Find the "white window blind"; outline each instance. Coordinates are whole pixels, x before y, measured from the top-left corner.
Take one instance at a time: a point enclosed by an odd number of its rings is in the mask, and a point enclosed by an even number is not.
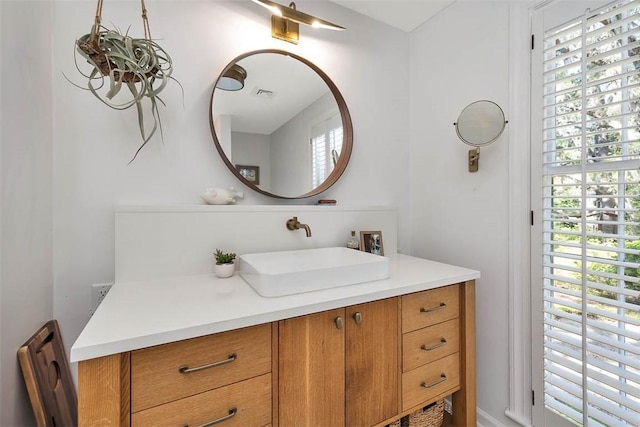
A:
[[[338,161],[342,146],[343,136],[343,132],[341,116],[338,114],[325,121],[323,121],[312,127],[311,132],[311,152],[312,174],[312,182],[313,188],[318,187],[326,179],[333,169]]]
[[[544,317],[544,403],[546,408],[579,425],[640,425],[640,171],[640,0],[628,0],[611,4],[599,10],[590,11],[570,22],[546,32],[544,36],[543,139],[543,253]]]

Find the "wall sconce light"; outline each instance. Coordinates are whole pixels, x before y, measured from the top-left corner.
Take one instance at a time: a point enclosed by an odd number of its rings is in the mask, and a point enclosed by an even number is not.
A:
[[[246,70],[237,64],[233,64],[229,69],[225,71],[218,81],[216,85],[217,88],[228,91],[236,91],[241,90],[244,86],[244,82],[247,76]]]
[[[289,7],[274,2],[269,0],[251,0],[254,2],[270,10],[273,14],[271,18],[272,30],[272,37],[298,45],[299,37],[299,24],[303,24],[318,28],[322,28],[334,30],[346,30],[343,27],[302,12],[298,11],[294,2],[290,3]]]

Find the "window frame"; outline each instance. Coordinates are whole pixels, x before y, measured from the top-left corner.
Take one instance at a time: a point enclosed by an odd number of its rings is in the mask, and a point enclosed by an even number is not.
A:
[[[532,421],[534,425],[560,425],[562,420],[544,410],[543,399],[543,354],[542,345],[543,303],[542,286],[536,285],[541,282],[541,276],[536,273],[542,271],[542,256],[537,256],[542,248],[543,224],[542,205],[543,195],[541,190],[543,186],[542,153],[539,146],[534,142],[540,139],[541,128],[535,125],[542,122],[542,96],[536,97],[536,88],[541,87],[542,77],[542,45],[543,35],[541,19],[536,19],[537,14],[552,3],[545,3],[531,9],[531,33],[537,36],[538,50],[533,49],[531,59],[531,91],[530,95],[531,111],[531,164],[530,186],[532,217],[537,219],[532,225],[530,238],[531,248],[531,314],[533,335],[532,358],[532,393],[535,392],[537,402],[532,411]],[[607,7],[612,2],[602,1],[601,4]],[[554,418],[551,422],[549,417]]]

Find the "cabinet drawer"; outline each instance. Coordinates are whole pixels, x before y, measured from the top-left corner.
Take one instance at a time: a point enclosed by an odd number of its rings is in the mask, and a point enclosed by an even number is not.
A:
[[[402,376],[403,404],[403,410],[408,410],[419,405],[433,402],[434,398],[446,392],[453,392],[460,388],[460,372],[459,353],[455,353],[451,355],[403,374]]]
[[[265,324],[257,326],[226,332],[134,351],[131,357],[132,413],[162,404],[270,372],[271,368],[271,324]],[[194,370],[184,372],[184,367]]]
[[[459,285],[453,285],[403,296],[402,299],[402,331],[405,333],[459,317]]]
[[[407,334],[403,335],[403,372],[407,372],[420,366],[434,361],[448,355],[459,351],[460,344],[459,333],[459,318],[448,321],[414,331]]]
[[[218,420],[221,427],[246,426],[262,426],[271,423],[271,374],[267,374],[199,394],[135,413],[132,416],[132,427],[139,427],[153,426],[157,427],[168,426],[198,426]]]

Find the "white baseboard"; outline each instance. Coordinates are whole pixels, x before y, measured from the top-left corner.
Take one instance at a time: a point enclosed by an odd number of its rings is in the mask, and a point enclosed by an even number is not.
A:
[[[505,410],[505,415],[512,420],[518,423],[518,425],[522,426],[523,427],[533,427],[533,425],[530,420],[526,419],[524,419],[521,415],[514,412],[509,409]]]
[[[506,426],[479,408],[477,408],[477,427],[506,427]]]

